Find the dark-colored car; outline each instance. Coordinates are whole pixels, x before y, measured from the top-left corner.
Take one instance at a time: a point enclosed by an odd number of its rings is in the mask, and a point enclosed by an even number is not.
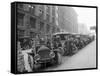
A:
[[[66,40],[64,44],[64,56],[68,56],[66,55],[70,56],[74,54],[78,51],[78,49],[74,41],[70,39],[68,40]]]
[[[36,64],[42,64],[40,65],[46,67],[48,63],[49,64],[60,64],[61,62],[61,55],[58,51],[60,50],[52,50],[47,47],[44,45],[42,45],[38,50],[35,56],[34,55],[34,60]]]
[[[95,38],[95,35],[91,34],[89,34],[89,37],[91,43]]]

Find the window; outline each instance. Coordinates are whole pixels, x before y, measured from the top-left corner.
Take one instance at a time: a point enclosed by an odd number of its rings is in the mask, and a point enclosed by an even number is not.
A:
[[[36,19],[32,17],[30,17],[30,24],[32,28],[36,28]]]
[[[50,7],[48,5],[46,8],[47,14],[51,13],[50,12]]]
[[[28,7],[29,7],[30,13],[34,14],[35,12],[35,5],[30,4]]]
[[[30,37],[35,38],[36,34],[35,32],[30,32]]]
[[[50,15],[48,13],[46,16],[47,21],[51,20],[50,19]]]
[[[55,16],[55,7],[52,7],[52,16]]]
[[[43,12],[43,8],[42,4],[39,8],[39,14],[40,18],[44,19],[43,18],[43,16],[44,10]]]
[[[28,11],[29,13],[29,6],[31,5],[28,4],[24,4],[24,11]]]
[[[17,23],[18,26],[23,26],[24,14],[18,13],[18,17],[17,21],[18,25]]]
[[[23,4],[18,4],[18,8],[23,8]]]
[[[48,24],[47,23],[46,29],[46,33],[49,33],[50,29],[50,25]]]
[[[55,27],[52,27],[52,33],[55,33]]]
[[[52,17],[52,22],[55,23],[55,17]]]
[[[43,11],[43,7],[45,6],[41,5],[38,7],[40,8],[38,9]]]
[[[18,37],[23,37],[25,32],[24,30],[19,30],[18,28]]]
[[[40,31],[43,31],[44,29],[44,23],[42,22],[40,22]]]

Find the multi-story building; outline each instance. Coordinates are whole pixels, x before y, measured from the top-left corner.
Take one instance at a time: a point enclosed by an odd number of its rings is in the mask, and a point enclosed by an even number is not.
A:
[[[90,29],[88,28],[86,24],[82,23],[79,23],[78,27],[79,25],[78,29],[78,33],[83,34],[89,34],[90,33]]]
[[[74,9],[72,7],[64,6],[58,6],[58,22],[59,26],[62,30],[63,31],[71,32],[74,33],[78,33],[78,25],[77,16],[78,16]]]
[[[57,10],[56,12],[57,7],[56,6],[46,5],[29,4],[28,4],[18,4],[17,9],[17,25],[18,33],[18,37],[25,36],[29,36],[34,37],[38,34],[41,34],[39,35],[43,36],[48,34],[49,35],[55,32],[60,31],[57,25],[58,25],[57,18]]]

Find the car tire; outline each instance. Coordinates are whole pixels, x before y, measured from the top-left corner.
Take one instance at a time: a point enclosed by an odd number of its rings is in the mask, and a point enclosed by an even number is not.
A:
[[[76,48],[73,50],[73,54],[77,53],[78,52],[78,48]]]

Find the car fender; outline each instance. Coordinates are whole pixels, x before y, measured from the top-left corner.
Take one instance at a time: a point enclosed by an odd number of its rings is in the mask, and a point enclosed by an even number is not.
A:
[[[62,47],[58,47],[60,48],[54,50],[54,52],[57,52],[61,54],[62,56],[64,53],[64,51]]]

